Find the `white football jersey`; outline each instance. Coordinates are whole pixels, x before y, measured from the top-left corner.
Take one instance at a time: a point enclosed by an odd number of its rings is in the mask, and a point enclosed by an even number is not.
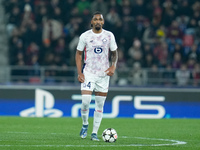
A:
[[[105,69],[106,71],[109,67],[109,50],[113,51],[117,50],[117,45],[113,33],[103,29],[101,33],[97,34],[92,31],[92,29],[81,34],[81,35],[79,38],[79,42],[77,48],[77,50],[82,51],[84,50],[84,61],[85,65],[84,67],[84,71],[91,73],[98,76],[104,76],[105,74]]]

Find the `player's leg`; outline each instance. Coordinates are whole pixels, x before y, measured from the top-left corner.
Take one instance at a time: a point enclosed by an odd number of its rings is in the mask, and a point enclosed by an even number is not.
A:
[[[80,133],[81,138],[86,138],[87,134],[88,127],[89,123],[88,124],[89,112],[89,104],[90,106],[92,92],[94,88],[94,85],[93,78],[86,74],[84,74],[85,76],[85,82],[83,83],[81,83],[81,92],[82,96],[81,113],[82,121],[83,125]]]
[[[92,92],[90,91],[82,91],[82,99],[81,110],[82,122],[83,120],[83,125],[88,125],[88,119],[89,111],[89,107],[91,100],[91,96]]]
[[[93,128],[92,135],[91,139],[97,141],[99,141],[97,137],[97,135],[101,122],[103,115],[103,109],[104,105],[107,95],[108,90],[109,82],[110,77],[109,76],[102,77],[100,77],[97,81],[95,85],[95,108],[93,124]]]
[[[83,89],[82,93],[82,97],[81,112],[82,121],[83,125],[80,133],[81,138],[86,138],[87,134],[88,125],[89,123],[88,124],[89,111],[89,107],[91,100],[91,96],[92,92],[90,91],[84,91]]]
[[[94,116],[93,125],[93,129],[91,139],[95,141],[99,141],[98,137],[97,139],[97,134],[102,120],[103,114],[103,107],[106,99],[107,93],[97,92],[95,92],[95,107]]]

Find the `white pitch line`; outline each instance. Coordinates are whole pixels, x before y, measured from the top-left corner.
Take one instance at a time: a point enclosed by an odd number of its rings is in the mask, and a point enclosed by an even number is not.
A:
[[[180,145],[187,144],[187,142],[175,140],[165,139],[149,138],[143,137],[135,137],[133,138],[148,140],[154,140],[161,141],[172,142],[174,143],[168,144],[151,144],[151,146],[155,146],[153,145],[157,146],[161,146],[174,145]]]
[[[13,134],[17,133],[24,134],[28,134],[30,132],[13,132],[9,131],[11,132],[5,132],[8,133],[15,133]]]
[[[23,134],[55,134],[53,135],[60,134],[67,134],[65,133],[38,133],[24,132],[5,132],[7,133],[14,134],[18,133]]]
[[[171,143],[161,144],[135,144],[119,145],[108,144],[106,145],[0,145],[0,147],[7,147],[16,146],[27,147],[25,146],[32,147],[128,147],[145,146],[163,146],[176,145],[180,145],[187,144],[187,142],[175,140],[165,139],[154,138],[138,137],[132,137],[122,136],[122,138],[134,138],[146,140],[156,140],[160,141],[173,142],[173,143],[169,144]]]

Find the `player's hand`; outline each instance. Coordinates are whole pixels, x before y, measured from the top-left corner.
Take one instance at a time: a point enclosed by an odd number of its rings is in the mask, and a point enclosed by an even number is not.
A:
[[[78,75],[78,81],[82,83],[85,81],[84,73],[83,75],[82,73]]]
[[[105,71],[108,76],[112,76],[114,74],[116,67],[114,66],[109,67],[106,71]]]

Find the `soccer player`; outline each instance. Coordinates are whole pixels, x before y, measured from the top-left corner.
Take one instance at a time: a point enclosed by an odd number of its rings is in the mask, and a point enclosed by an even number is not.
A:
[[[91,27],[93,28],[81,34],[77,48],[76,55],[76,63],[78,74],[78,81],[81,82],[81,90],[82,98],[81,113],[83,125],[80,134],[81,138],[86,138],[87,134],[88,127],[89,105],[90,105],[92,92],[95,91],[95,107],[93,123],[93,130],[91,136],[91,140],[95,141],[99,141],[97,134],[99,128],[102,120],[104,103],[105,102],[108,90],[110,77],[114,74],[116,68],[117,60],[118,60],[117,45],[113,33],[102,28],[104,24],[104,19],[102,13],[96,12],[93,16],[91,22]],[[82,60],[83,50],[84,52],[84,63],[82,66]],[[109,52],[111,55],[111,64],[110,66],[109,59]]]

